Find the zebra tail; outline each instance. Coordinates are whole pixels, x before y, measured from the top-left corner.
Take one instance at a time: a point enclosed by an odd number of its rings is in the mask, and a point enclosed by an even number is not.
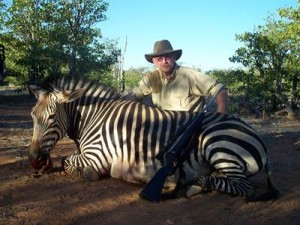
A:
[[[266,164],[265,169],[267,175],[268,191],[259,195],[254,195],[248,198],[248,202],[263,201],[267,201],[272,200],[274,201],[280,197],[280,192],[275,186],[270,165],[269,156]]]

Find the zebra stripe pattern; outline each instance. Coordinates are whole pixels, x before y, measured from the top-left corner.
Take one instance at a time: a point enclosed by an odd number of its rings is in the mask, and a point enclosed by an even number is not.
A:
[[[185,112],[165,111],[133,101],[127,101],[120,99],[120,94],[112,89],[105,88],[90,81],[60,78],[39,87],[31,85],[30,90],[35,94],[38,100],[32,111],[32,115],[34,123],[34,130],[29,155],[32,164],[35,169],[39,169],[42,163],[38,159],[45,159],[49,156],[57,141],[67,135],[74,140],[77,146],[77,152],[65,158],[63,162],[64,169],[71,174],[78,174],[84,178],[94,180],[106,175],[137,183],[147,183],[164,163],[155,156],[166,147],[191,120],[195,114],[191,112]],[[254,190],[247,177],[255,174],[268,166],[268,157],[265,145],[248,124],[239,119],[232,116],[217,113],[206,115],[201,128],[196,134],[196,143],[191,153],[182,166],[181,170],[185,173],[186,181],[185,185],[188,194],[191,187],[196,186],[203,190],[214,190],[224,192],[229,194],[249,197],[254,194]],[[169,178],[166,186],[176,184],[180,175],[177,170],[174,175]]]
[[[37,96],[39,100],[32,111],[32,116],[34,120],[34,129],[33,140],[31,146],[31,152],[35,153],[40,152],[46,155],[50,152],[58,140],[62,138],[65,132],[77,145],[78,149],[77,153],[66,158],[64,164],[66,171],[70,173],[84,173],[84,167],[91,167],[98,173],[100,177],[108,174],[113,177],[121,178],[133,182],[147,182],[161,166],[161,162],[155,158],[158,153],[168,142],[181,127],[188,123],[194,113],[164,111],[136,102],[119,100],[120,95],[112,89],[108,89],[88,81],[80,80],[57,79],[50,84],[46,83],[43,88],[39,87],[32,87],[31,89]],[[68,93],[76,92],[74,90],[85,90],[81,96],[75,99],[68,97]],[[42,130],[45,126],[48,130]],[[41,143],[36,143],[38,139]],[[36,156],[33,154],[32,159]]]
[[[262,141],[250,126],[244,121],[238,118],[228,115],[216,114],[212,114],[203,121],[203,129],[200,134],[199,143],[201,151],[201,154],[216,171],[215,173],[197,178],[194,184],[199,186],[206,190],[214,190],[228,193],[235,196],[250,196],[254,194],[254,190],[250,182],[247,177],[254,175],[263,169],[267,163],[268,160],[266,147]]]

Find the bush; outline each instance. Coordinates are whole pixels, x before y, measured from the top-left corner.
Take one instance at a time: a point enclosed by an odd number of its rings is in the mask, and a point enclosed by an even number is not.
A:
[[[11,85],[19,86],[20,85],[16,77],[11,76],[7,76],[5,79],[5,82]]]

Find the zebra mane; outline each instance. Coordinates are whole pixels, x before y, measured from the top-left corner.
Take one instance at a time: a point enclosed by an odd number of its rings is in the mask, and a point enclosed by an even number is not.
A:
[[[95,93],[101,93],[101,95],[105,95],[108,94],[109,96],[113,96],[114,100],[120,98],[121,94],[121,93],[116,90],[116,89],[108,87],[106,87],[98,82],[93,80],[90,80],[86,78],[77,78],[66,76],[62,76],[64,77],[56,77],[47,79],[40,85],[41,87],[49,92],[62,91],[73,91],[78,89],[82,89],[82,88],[86,90],[85,95],[90,95],[95,97],[98,95]],[[91,94],[86,94],[89,93]]]

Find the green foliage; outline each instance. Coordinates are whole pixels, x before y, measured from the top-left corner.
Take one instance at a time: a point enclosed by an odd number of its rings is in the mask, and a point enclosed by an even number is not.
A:
[[[0,0],[0,30],[4,29],[3,28],[4,20],[6,12],[6,6],[4,2],[2,1],[4,0]]]
[[[94,27],[106,19],[105,13],[109,7],[108,3],[102,0],[92,0],[88,1],[74,0],[14,0],[10,6],[5,5],[6,1],[0,0],[0,43],[6,47],[6,73],[8,81],[24,86],[29,82],[39,82],[49,76],[58,76],[62,75],[83,76],[99,81],[107,86],[129,90],[135,87],[144,75],[148,72],[147,68],[131,68],[122,74],[122,63],[121,51],[117,46],[117,40],[102,40],[101,30]],[[278,10],[278,15],[268,17],[265,24],[256,28],[252,33],[247,31],[236,35],[236,40],[244,44],[238,48],[229,60],[243,65],[246,69],[228,70],[215,70],[207,72],[226,85],[229,89],[231,97],[235,101],[230,107],[237,113],[241,106],[250,105],[263,111],[271,113],[281,108],[283,104],[295,108],[299,105],[300,93],[299,89],[300,73],[300,9],[298,0],[298,8],[282,8]]]
[[[258,97],[260,92],[256,91],[261,88],[258,86],[259,82],[256,82],[255,77],[250,71],[239,69],[233,70],[216,70],[208,71],[207,74],[213,77],[221,83],[225,84],[228,90],[230,97],[229,105],[228,106],[228,111],[231,113],[240,113],[241,107],[247,103],[248,104],[256,105],[257,109],[261,106],[261,102],[260,102]]]
[[[5,17],[0,17],[0,26],[6,27],[0,33],[0,42],[6,46],[6,59],[7,75],[21,78],[22,82],[39,82],[49,76],[58,76],[66,74],[74,76],[97,76],[94,74],[109,72],[113,64],[117,61],[117,56],[120,52],[116,46],[112,47],[111,41],[105,41],[101,40],[101,30],[94,28],[96,24],[106,19],[105,13],[108,8],[108,3],[101,0],[82,1],[78,0],[40,0],[36,1],[22,0],[15,0],[6,12]],[[4,11],[1,9],[0,14],[3,15]],[[98,79],[103,77],[99,74]]]
[[[7,76],[5,79],[5,82],[9,84],[14,84],[12,85],[18,86],[19,84],[19,83],[16,77],[11,76]]]
[[[144,67],[140,67],[138,68],[132,68],[128,69],[125,73],[125,84],[126,90],[131,90],[138,85],[138,82],[144,77],[142,76],[146,75],[149,71],[150,70]]]
[[[233,62],[242,63],[248,70],[249,76],[244,78],[249,80],[242,81],[250,88],[246,88],[248,101],[251,98],[256,100],[257,104],[261,104],[265,112],[272,112],[281,108],[283,103],[287,108],[290,105],[297,105],[296,100],[300,98],[296,96],[298,86],[300,71],[299,61],[300,59],[300,52],[299,23],[300,13],[299,9],[287,8],[279,9],[278,11],[280,18],[278,21],[277,17],[269,17],[264,26],[259,26],[254,32],[245,32],[236,36],[236,39],[244,44],[244,46],[236,50],[235,54],[229,60]],[[287,101],[283,102],[282,99],[292,99],[289,103]]]
[[[245,83],[248,79],[248,72],[247,74],[244,70],[238,69],[236,70],[216,70],[208,71],[207,74],[212,76],[213,77],[221,83],[226,85],[230,90],[231,93],[239,93],[242,86],[245,86],[244,81]]]

